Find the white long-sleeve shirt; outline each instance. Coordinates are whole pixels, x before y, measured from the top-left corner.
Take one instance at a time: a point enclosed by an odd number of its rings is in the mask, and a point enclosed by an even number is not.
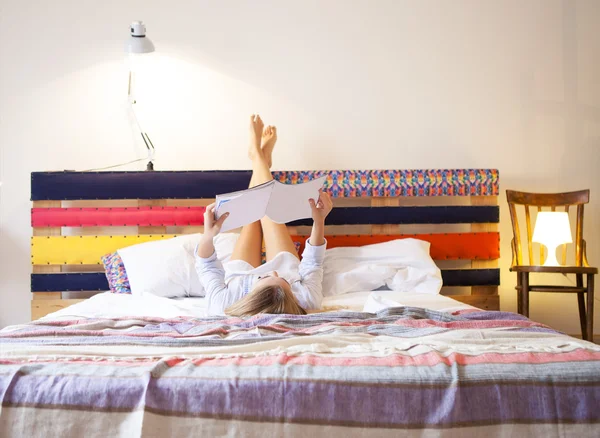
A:
[[[208,258],[203,258],[198,255],[196,250],[195,266],[200,281],[206,293],[208,315],[223,314],[225,309],[242,298],[251,291],[254,285],[259,279],[259,275],[251,273],[240,275],[240,281],[225,283],[225,271],[215,252]],[[312,309],[320,309],[323,296],[322,290],[323,270],[323,263],[326,247],[326,243],[320,246],[314,246],[307,240],[303,254],[298,266],[299,280],[291,281],[291,289],[301,307],[307,310]]]

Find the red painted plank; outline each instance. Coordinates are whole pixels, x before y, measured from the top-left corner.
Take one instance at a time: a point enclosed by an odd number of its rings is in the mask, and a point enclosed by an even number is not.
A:
[[[203,225],[203,214],[206,207],[127,207],[123,208],[32,208],[32,227],[77,227],[100,226],[194,226]]]
[[[457,259],[466,260],[494,260],[499,258],[500,254],[499,246],[500,238],[498,232],[488,232],[486,233],[450,233],[383,235],[349,235],[327,236],[328,248],[358,246],[380,243],[401,238],[414,238],[431,242],[430,255],[435,260],[453,260]],[[307,236],[292,236],[294,241],[302,243],[301,252]]]

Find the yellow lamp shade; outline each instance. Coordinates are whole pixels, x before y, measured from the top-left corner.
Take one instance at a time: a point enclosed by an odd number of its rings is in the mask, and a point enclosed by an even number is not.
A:
[[[558,266],[559,264],[556,258],[556,247],[561,244],[572,243],[572,237],[568,213],[564,212],[539,212],[536,221],[532,241],[543,244],[547,247],[548,251],[547,257],[544,266]]]

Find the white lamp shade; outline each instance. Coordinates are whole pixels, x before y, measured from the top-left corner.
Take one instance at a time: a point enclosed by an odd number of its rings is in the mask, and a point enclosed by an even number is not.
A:
[[[572,243],[572,237],[568,213],[564,212],[538,212],[532,241],[549,246],[567,243]]]
[[[134,21],[130,26],[130,35],[126,42],[126,53],[135,54],[150,53],[155,51],[154,45],[150,39],[146,36],[146,29],[144,24],[140,21]]]
[[[127,40],[126,47],[126,52],[129,53],[139,54],[146,53],[150,53],[155,51],[155,47],[149,38],[145,37],[131,37]]]

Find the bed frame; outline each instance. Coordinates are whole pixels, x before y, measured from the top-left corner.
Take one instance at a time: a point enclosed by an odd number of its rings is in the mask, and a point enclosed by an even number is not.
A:
[[[251,173],[246,171],[161,171],[157,172],[34,172],[31,176],[32,223],[31,256],[33,271],[31,278],[31,311],[33,320],[83,300],[66,296],[76,292],[95,293],[109,289],[99,257],[129,245],[202,231],[204,207],[218,194],[247,188]],[[363,245],[404,237],[415,237],[431,242],[431,255],[442,270],[444,285],[442,293],[460,301],[484,309],[499,310],[499,256],[498,209],[499,173],[494,169],[439,169],[435,170],[382,170],[290,171],[274,172],[274,177],[281,182],[293,184],[326,175],[325,189],[333,196],[335,208],[327,219],[326,233],[329,247]],[[294,240],[303,243],[310,231],[310,219],[288,224]]]

